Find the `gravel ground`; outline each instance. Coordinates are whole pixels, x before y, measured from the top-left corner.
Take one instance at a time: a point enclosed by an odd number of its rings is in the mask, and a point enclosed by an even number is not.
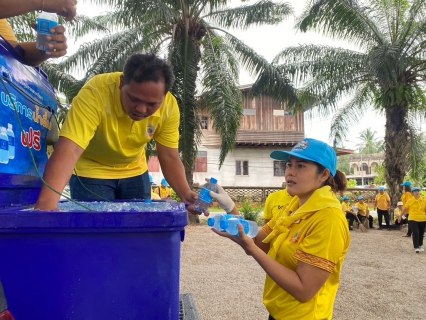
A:
[[[415,254],[411,239],[402,237],[403,233],[395,230],[391,231],[374,230],[364,233],[355,230],[350,232],[352,237],[351,246],[343,266],[341,281],[334,308],[334,319],[426,319],[425,305],[426,299],[426,253]],[[239,320],[267,320],[268,314],[262,303],[262,296],[265,273],[253,259],[245,254],[241,248],[230,240],[217,236],[203,221],[200,225],[186,227],[186,237],[182,247],[181,280],[181,293],[192,293],[201,319],[206,320]]]

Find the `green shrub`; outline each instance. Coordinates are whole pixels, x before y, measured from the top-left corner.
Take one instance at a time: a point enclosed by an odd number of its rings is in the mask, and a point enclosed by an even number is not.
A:
[[[349,179],[347,182],[347,188],[355,188],[357,185],[357,181],[354,179]]]
[[[247,200],[246,200],[240,205],[239,210],[240,214],[242,215],[244,219],[253,221],[258,222],[259,214],[262,210],[262,207],[259,206],[254,204]]]

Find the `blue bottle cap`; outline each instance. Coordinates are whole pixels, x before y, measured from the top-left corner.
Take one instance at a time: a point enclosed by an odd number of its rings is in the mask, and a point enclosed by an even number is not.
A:
[[[213,227],[215,223],[215,222],[214,218],[211,218],[211,217],[207,219],[207,222],[208,226]]]
[[[143,201],[147,204],[152,204],[153,203],[152,200],[148,199],[146,199]]]
[[[214,183],[212,184],[217,184],[217,179],[216,179],[212,177],[211,179],[210,177],[210,182]]]
[[[226,220],[221,220],[220,223],[220,228],[224,230],[228,228],[228,221]]]

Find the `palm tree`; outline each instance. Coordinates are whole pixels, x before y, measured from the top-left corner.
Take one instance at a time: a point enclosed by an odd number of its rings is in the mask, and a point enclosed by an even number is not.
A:
[[[314,30],[332,38],[347,41],[359,47],[359,51],[344,49],[321,45],[304,45],[285,49],[277,55],[273,62],[282,75],[287,75],[301,86],[299,94],[299,107],[308,108],[322,115],[334,114],[331,129],[330,137],[336,145],[345,138],[351,124],[356,123],[369,107],[384,114],[386,118],[385,133],[385,155],[386,177],[393,205],[395,205],[399,195],[399,184],[403,181],[410,161],[421,161],[417,153],[409,153],[410,148],[414,151],[418,135],[413,124],[413,119],[426,109],[426,99],[424,83],[426,76],[426,0],[367,0],[363,1],[351,0],[312,0],[298,21],[297,26],[301,31]],[[350,95],[351,100],[343,105],[339,105],[340,98]],[[411,159],[409,154],[416,158]]]
[[[360,153],[367,154],[371,154],[375,153],[380,152],[380,144],[381,144],[376,137],[376,131],[374,131],[369,128],[367,128],[359,133],[358,139],[361,142],[357,144],[358,152]]]
[[[239,67],[245,67],[254,77],[262,69],[267,69],[269,65],[265,59],[229,32],[230,28],[245,29],[249,27],[267,24],[277,24],[293,11],[288,4],[262,0],[252,5],[244,5],[232,8],[226,7],[232,0],[148,0],[144,1],[120,0],[106,0],[102,2],[114,10],[92,18],[78,16],[69,29],[69,34],[80,37],[95,31],[108,31],[107,35],[95,41],[84,45],[74,54],[58,65],[44,66],[52,82],[71,100],[86,81],[97,74],[122,70],[124,63],[128,56],[135,52],[148,52],[165,56],[172,64],[176,80],[171,91],[177,99],[181,115],[179,148],[186,171],[188,182],[192,185],[192,174],[201,134],[200,110],[208,110],[214,127],[222,139],[219,161],[221,165],[227,154],[234,146],[242,112],[242,95],[238,87]],[[66,73],[77,70],[87,70],[84,79],[77,81]],[[90,1],[97,4],[97,0]]]

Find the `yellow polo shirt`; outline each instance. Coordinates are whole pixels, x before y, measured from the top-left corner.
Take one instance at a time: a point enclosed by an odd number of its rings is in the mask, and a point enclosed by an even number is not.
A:
[[[161,199],[165,199],[169,197],[171,197],[171,191],[170,187],[163,187],[161,186],[155,189],[155,193],[160,196]]]
[[[346,214],[347,211],[352,211],[352,208],[348,202],[347,204],[344,200],[342,203],[342,211]]]
[[[145,173],[148,168],[145,153],[145,145],[154,138],[159,143],[170,148],[178,148],[179,134],[179,111],[176,99],[171,93],[167,93],[163,103],[155,114],[141,121],[134,121],[124,112],[121,102],[119,85],[122,72],[117,72],[95,76],[84,86],[73,100],[72,105],[61,131],[60,136],[68,138],[85,150],[75,166],[78,176],[103,179],[119,179],[132,177]]]
[[[151,191],[151,199],[154,200],[161,200],[160,196],[152,190]]]
[[[5,40],[9,41],[13,41],[17,42],[18,41],[10,25],[7,21],[6,19],[0,19],[0,34]]]
[[[269,195],[266,200],[263,215],[264,219],[272,219],[275,215],[286,207],[291,200],[292,196],[288,194],[287,190],[285,189],[279,191],[269,194]]]
[[[399,218],[402,214],[402,210],[398,209],[400,208],[395,208],[394,211],[394,219],[395,221],[399,219]]]
[[[426,211],[425,213],[426,206],[426,202],[423,198],[419,198],[417,201],[413,196],[411,199],[409,199],[405,206],[408,210],[409,215],[408,218],[409,221],[413,221],[422,222],[426,221]]]
[[[390,199],[389,195],[385,193],[381,194],[380,193],[376,195],[376,200],[377,208],[385,211],[389,209],[390,203]]]
[[[402,195],[401,200],[403,202],[403,206],[405,206],[405,205],[408,201],[409,199],[413,198],[413,196],[411,192],[406,192]]]
[[[367,211],[368,207],[367,203],[363,202],[365,203],[362,204],[358,202],[356,205],[358,208],[358,214],[362,216],[367,216]]]
[[[324,319],[332,319],[334,302],[339,284],[342,265],[350,245],[350,235],[347,225],[347,221],[340,208],[340,204],[328,185],[317,190],[304,205],[298,208],[299,199],[295,196],[285,210],[307,213],[306,217],[296,221],[288,228],[290,230],[277,250],[274,260],[295,272],[300,261],[330,272],[330,277],[311,300],[305,303],[300,302],[278,285],[267,274],[265,284],[263,301],[269,313],[277,320]],[[281,241],[280,234],[271,241],[271,248],[268,254],[269,256],[276,241]],[[276,217],[266,225],[273,229]],[[315,211],[318,207],[323,209]]]

